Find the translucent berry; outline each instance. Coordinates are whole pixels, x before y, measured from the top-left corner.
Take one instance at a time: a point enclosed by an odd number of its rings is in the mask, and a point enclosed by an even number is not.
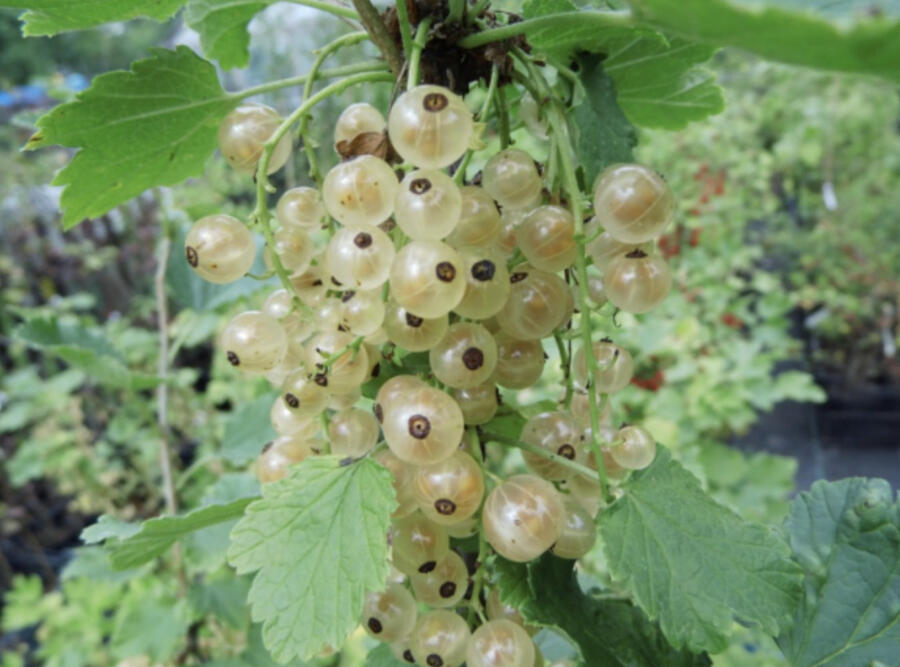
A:
[[[643,428],[636,426],[626,426],[617,433],[616,440],[621,444],[614,444],[609,447],[610,455],[616,463],[626,469],[633,470],[638,470],[648,467],[654,460],[656,453],[656,444],[654,438]]]
[[[642,165],[634,164],[617,164],[609,167],[598,175],[593,191],[594,212],[597,220],[612,237],[623,243],[641,243],[657,237],[673,219],[675,211],[674,196],[665,181],[654,171]]]
[[[331,445],[331,453],[342,456],[359,457],[371,450],[377,444],[379,433],[379,426],[374,416],[368,411],[355,407],[347,407],[337,412],[330,417],[328,427],[329,440]]]
[[[648,255],[641,250],[634,250],[613,260],[607,267],[604,276],[605,292],[610,302],[622,310],[633,313],[644,313],[653,309],[664,301],[670,289],[672,280],[671,273],[665,259],[657,255]]]
[[[383,417],[382,427],[385,439],[389,447],[400,459],[415,465],[425,465],[438,462],[447,458],[457,449],[462,437],[464,426],[462,413],[457,403],[447,394],[435,388],[423,384],[419,386],[412,386],[402,394],[379,402]]]
[[[442,339],[448,328],[448,316],[445,314],[435,318],[424,318],[414,315],[394,301],[387,304],[384,322],[385,330],[390,341],[399,347],[410,352],[425,351],[429,350]]]
[[[220,151],[231,166],[241,171],[253,172],[263,153],[264,145],[282,123],[282,118],[274,109],[262,104],[248,102],[242,104],[226,115],[219,128],[218,141]],[[291,150],[291,135],[287,132],[276,145],[269,162],[268,173],[273,173],[282,167],[288,160]]]
[[[338,230],[330,240],[325,253],[325,263],[327,270],[339,285],[332,284],[332,288],[359,289],[371,290],[380,287],[387,281],[395,255],[394,246],[389,236],[378,227],[354,227],[348,226]]]
[[[498,398],[498,390],[491,381],[468,388],[462,389],[455,389],[451,394],[459,405],[463,413],[465,424],[469,426],[485,424],[494,417],[499,407]]]
[[[498,240],[501,228],[500,212],[494,202],[484,189],[474,186],[461,187],[462,201],[460,218],[452,233],[446,238],[446,242],[456,248],[467,246],[486,248],[494,244]]]
[[[470,640],[466,655],[466,667],[533,667],[535,656],[534,645],[531,638],[520,625],[504,618],[486,622],[474,631]]]
[[[385,161],[370,155],[364,155],[339,164],[331,169],[325,177],[322,190],[324,204],[330,215],[344,225],[377,225],[390,217],[393,212],[394,201],[399,185],[394,171]]]
[[[466,651],[470,636],[468,625],[462,617],[449,610],[439,609],[420,616],[410,638],[410,648],[417,664],[426,667],[459,667],[466,660]]]
[[[552,548],[554,554],[563,558],[572,559],[580,558],[589,552],[595,543],[597,534],[596,525],[591,514],[573,498],[567,498],[565,502],[565,515],[560,536]]]
[[[287,335],[283,326],[275,319],[259,311],[246,311],[234,317],[226,326],[221,337],[221,345],[230,364],[245,372],[254,373],[264,373],[273,369],[281,363],[287,351]]]
[[[384,642],[391,642],[403,639],[410,633],[415,625],[417,614],[416,603],[412,596],[401,584],[389,584],[384,591],[366,594],[361,621],[368,634],[374,638]]]
[[[468,148],[473,128],[472,115],[461,98],[446,88],[433,85],[420,85],[399,96],[390,111],[388,119],[388,130],[393,147],[407,161],[420,168],[435,169],[446,167],[461,157]]]
[[[457,388],[473,387],[486,381],[494,371],[497,359],[497,346],[491,333],[479,324],[467,322],[458,322],[450,326],[442,339],[429,351],[429,360],[432,372],[442,382],[450,387]]]
[[[267,446],[260,455],[256,464],[256,474],[260,482],[265,483],[276,481],[285,477],[292,465],[299,463],[309,456],[321,454],[321,443],[303,436],[281,436]]]
[[[542,182],[534,161],[528,153],[518,149],[508,148],[497,153],[488,160],[484,167],[482,181],[484,188],[496,202],[505,208],[518,209],[532,208],[540,202],[542,191]]]
[[[480,320],[492,317],[503,308],[508,298],[511,288],[508,271],[504,260],[496,251],[469,247],[459,249],[465,264],[464,273],[466,281],[466,290],[462,300],[453,310],[462,317]]]
[[[387,125],[384,116],[374,107],[367,103],[354,103],[345,108],[339,116],[334,129],[334,140],[335,146],[343,141],[350,142],[359,135],[366,133],[382,133]]]
[[[531,267],[514,267],[510,274],[511,290],[507,302],[496,316],[501,329],[512,337],[537,340],[548,336],[559,324],[566,313],[568,295],[568,286],[559,276],[541,271]]]
[[[277,203],[276,212],[277,219],[284,228],[298,228],[308,230],[320,227],[326,214],[325,208],[318,190],[310,187],[301,186],[287,190],[280,198]]]
[[[434,170],[416,170],[407,174],[401,183],[396,195],[394,207],[395,211],[394,216],[397,223],[407,236],[415,240],[441,240],[450,234],[456,227],[460,219],[463,203],[463,198],[459,186],[448,176],[442,172]]]
[[[571,415],[564,412],[558,411],[541,413],[530,418],[523,428],[520,439],[524,442],[571,461],[581,462],[584,457],[584,443],[582,439],[582,430]],[[531,452],[523,451],[523,457],[528,467],[543,478],[553,481],[561,481],[572,476],[571,469],[563,465]]]
[[[233,282],[244,276],[252,265],[255,257],[256,249],[253,236],[247,227],[236,218],[222,214],[203,217],[193,225],[185,239],[185,255],[188,263],[200,277],[210,282],[221,284]]]
[[[448,551],[442,558],[438,559],[434,567],[425,573],[413,573],[410,578],[416,600],[433,608],[446,608],[456,606],[462,599],[465,594],[468,583],[468,572],[465,563],[455,551]]]
[[[420,467],[416,475],[415,484],[417,502],[424,515],[436,523],[448,525],[462,522],[472,516],[480,506],[484,492],[483,474],[479,465],[468,453],[457,451],[441,462]]]
[[[527,562],[539,556],[552,546],[559,536],[564,516],[564,507],[560,495],[550,482],[531,475],[515,475],[495,487],[486,498],[482,514],[483,528],[486,539],[497,552],[505,558],[517,562]]]
[[[436,241],[413,241],[400,250],[394,258],[390,272],[390,284],[391,294],[396,302],[414,315],[425,318],[436,318],[446,314],[462,300],[466,287],[466,281],[463,274],[464,264],[459,254],[447,244]]]
[[[404,519],[396,521],[391,533],[392,555],[393,565],[401,572],[410,576],[417,574],[425,574],[433,570],[437,564],[449,551],[449,539],[445,528],[430,521],[420,513],[416,513]]]
[[[607,340],[603,340],[594,343],[592,347],[597,370],[594,375],[595,388],[598,393],[615,393],[627,386],[633,375],[633,360],[627,350]],[[588,377],[587,364],[584,348],[580,346],[573,357],[573,374],[576,381],[584,387]]]
[[[493,380],[500,386],[511,389],[525,389],[535,384],[541,377],[546,357],[540,340],[519,340],[505,333],[500,333],[495,338],[498,348],[498,360],[494,371]]]
[[[526,216],[518,230],[517,237],[518,246],[528,261],[538,269],[552,273],[559,272],[571,266],[575,258],[574,221],[569,211],[559,206],[548,205],[537,207]]]

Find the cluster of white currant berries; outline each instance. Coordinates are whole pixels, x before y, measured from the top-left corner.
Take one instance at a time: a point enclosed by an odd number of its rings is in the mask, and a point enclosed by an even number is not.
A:
[[[260,456],[255,467],[262,483],[281,479],[291,465],[322,452],[357,458],[370,453],[392,473],[398,503],[389,537],[395,574],[385,590],[368,595],[361,623],[373,637],[390,643],[399,659],[429,667],[484,666],[530,667],[543,661],[517,611],[502,604],[495,588],[484,597],[485,621],[474,632],[454,609],[470,603],[470,570],[449,539],[470,537],[479,530],[496,553],[516,562],[530,561],[549,550],[562,558],[582,557],[596,541],[594,517],[600,505],[599,483],[537,450],[597,468],[587,443],[595,437],[603,444],[604,466],[612,480],[652,463],[655,441],[640,427],[612,428],[606,411],[599,433],[591,434],[587,385],[592,382],[599,395],[617,392],[632,379],[632,358],[626,350],[605,339],[592,344],[597,370],[590,378],[584,348],[573,355],[571,372],[578,386],[570,406],[529,418],[518,440],[532,447],[523,454],[531,472],[496,481],[488,494],[480,454],[464,445],[466,428],[487,424],[498,410],[499,387],[518,391],[538,383],[546,360],[541,340],[568,326],[576,308],[568,271],[576,256],[575,223],[567,208],[546,203],[541,174],[531,156],[518,149],[505,149],[490,158],[482,170],[481,185],[460,186],[443,170],[461,158],[469,146],[474,121],[463,100],[443,87],[421,84],[398,97],[387,120],[370,104],[352,104],[338,118],[334,142],[351,141],[360,134],[388,132],[391,144],[406,163],[402,180],[384,160],[367,154],[340,163],[326,175],[321,192],[308,186],[287,190],[277,203],[274,244],[263,251],[271,268],[275,255],[290,277],[290,288],[273,291],[258,310],[243,312],[227,323],[220,344],[230,364],[249,374],[263,375],[282,390],[270,413],[278,437]],[[587,288],[596,305],[607,299],[623,310],[643,313],[663,301],[672,282],[666,263],[649,249],[673,216],[673,196],[660,176],[640,165],[627,164],[610,167],[596,180],[588,249],[597,272]],[[254,239],[245,224],[225,214],[199,219],[186,237],[186,259],[203,278],[218,283],[232,282],[247,273],[255,257]],[[220,150],[234,167],[253,170],[281,118],[267,106],[245,105],[228,115],[220,131]],[[380,386],[370,411],[360,408],[361,385],[376,375],[384,354],[395,349],[429,353],[427,372],[392,376]],[[289,158],[289,140],[276,146],[269,166],[275,171]]]

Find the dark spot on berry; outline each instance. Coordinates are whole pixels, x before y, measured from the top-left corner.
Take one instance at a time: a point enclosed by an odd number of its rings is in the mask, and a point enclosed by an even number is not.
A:
[[[347,291],[342,294],[341,298],[341,302],[345,303],[351,300],[355,295],[355,291]]]
[[[407,325],[413,328],[419,328],[423,323],[423,318],[418,317],[406,311],[405,317]]]
[[[432,185],[431,181],[426,178],[417,178],[410,182],[409,191],[416,195],[422,195],[431,189]]]
[[[442,498],[434,501],[434,506],[437,512],[442,515],[447,516],[454,514],[457,508],[456,504],[451,500],[446,498]]]
[[[299,397],[289,392],[284,395],[284,400],[287,405],[292,408],[297,408],[300,406],[300,402]]]
[[[442,584],[439,589],[439,593],[441,597],[447,599],[452,597],[456,592],[457,587],[455,582],[449,581]]]
[[[452,263],[444,261],[437,264],[435,271],[437,278],[443,282],[450,282],[456,277],[456,270]]]
[[[315,287],[319,287],[323,285],[323,283],[321,279],[316,279],[316,280],[312,282],[312,286]]]
[[[348,466],[352,463],[354,459],[351,457],[347,457],[345,458],[340,460],[339,462],[339,466],[344,467]]]
[[[523,280],[528,276],[527,272],[516,272],[510,275],[510,282],[514,284]]]
[[[313,377],[314,382],[318,385],[324,387],[328,387],[328,380],[326,374],[322,373],[316,373]]]
[[[482,282],[491,280],[495,274],[496,267],[493,261],[486,259],[484,259],[474,263],[471,269],[471,274],[474,279]]]
[[[372,245],[373,240],[371,234],[364,232],[360,232],[354,237],[353,241],[356,246],[361,249],[367,248]]]
[[[404,660],[411,664],[415,664],[415,659],[410,649],[405,649],[402,654]]]
[[[410,417],[408,421],[408,431],[411,436],[417,439],[424,439],[430,433],[431,427],[430,421],[423,415],[417,414]]]
[[[575,456],[575,451],[573,446],[569,444],[563,444],[558,448],[557,453],[559,455],[570,460],[574,460]]]
[[[446,108],[449,103],[449,99],[443,93],[430,93],[423,98],[423,107],[426,111],[433,112],[438,112]]]
[[[274,442],[270,441],[262,448],[261,453],[266,453],[273,446]]]
[[[628,252],[625,256],[629,258],[635,259],[639,259],[647,257],[647,253],[639,248]]]
[[[370,374],[372,378],[376,378],[379,376],[380,372],[380,361],[373,366],[373,367]]]
[[[383,628],[382,624],[378,619],[374,617],[370,617],[367,622],[368,627],[374,634],[378,634],[382,632]]]
[[[240,360],[238,356],[235,352],[231,351],[227,351],[226,357],[229,363],[234,366],[240,366]]]
[[[484,353],[479,349],[475,347],[471,347],[466,349],[462,356],[463,363],[468,370],[474,371],[482,367],[484,362]]]
[[[426,574],[434,570],[436,566],[436,561],[427,561],[421,565],[417,570],[421,573]]]
[[[185,251],[186,259],[190,266],[195,268],[198,266],[199,260],[198,253],[194,248],[190,246],[186,246]]]
[[[342,283],[338,281],[335,277],[332,276],[331,279],[331,283],[336,286],[339,287],[343,286],[342,285]]]
[[[443,667],[444,663],[443,659],[437,654],[429,654],[426,658],[426,664],[430,667]]]
[[[378,403],[373,403],[373,413],[379,423],[383,423],[383,410],[382,406]]]

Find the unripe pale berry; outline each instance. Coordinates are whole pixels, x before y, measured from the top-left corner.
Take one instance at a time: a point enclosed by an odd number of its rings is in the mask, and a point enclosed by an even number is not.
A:
[[[402,349],[413,352],[429,350],[442,339],[448,328],[448,316],[445,314],[435,318],[424,318],[414,315],[394,301],[387,304],[384,322],[385,330],[390,341]]]
[[[546,357],[540,340],[519,340],[505,333],[500,333],[495,338],[498,348],[498,360],[494,371],[493,380],[500,386],[511,389],[525,389],[535,384],[541,377]]]
[[[616,436],[616,440],[621,442],[621,444],[609,446],[609,452],[615,462],[624,468],[631,470],[638,470],[648,467],[654,460],[656,453],[656,443],[652,435],[642,428],[637,426],[626,426],[619,430]]]
[[[515,267],[510,273],[511,289],[507,302],[496,316],[501,329],[513,337],[538,340],[547,336],[557,327],[566,313],[568,285],[556,275],[540,271],[532,267]]]
[[[572,559],[580,558],[589,552],[595,543],[597,534],[596,525],[591,514],[573,498],[566,498],[565,503],[565,515],[560,536],[552,548],[554,554],[563,558]]]
[[[473,128],[472,115],[461,98],[446,88],[433,85],[420,85],[398,96],[390,111],[388,121],[388,130],[392,145],[405,160],[420,168],[435,169],[446,167],[461,157],[468,148]]]
[[[393,212],[394,201],[399,185],[393,170],[385,161],[370,155],[364,155],[339,164],[331,169],[325,177],[322,188],[324,204],[330,215],[343,225],[377,225],[387,219]]]
[[[407,174],[401,183],[395,198],[395,220],[406,235],[415,240],[441,240],[453,232],[459,222],[463,205],[463,195],[458,185],[448,176],[442,172],[434,170],[416,170]]]
[[[627,386],[633,375],[633,360],[627,350],[606,339],[593,343],[592,348],[596,366],[596,371],[593,378],[597,393],[615,393]],[[587,363],[584,347],[580,346],[573,357],[573,374],[576,381],[584,387],[588,378]]]
[[[374,107],[367,103],[355,103],[346,107],[339,116],[334,128],[334,140],[335,146],[343,141],[350,142],[360,134],[369,133],[382,133],[387,125],[384,116]]]
[[[266,105],[248,102],[241,105],[226,115],[219,128],[218,135],[218,143],[221,152],[231,166],[239,170],[249,172],[254,171],[263,153],[264,145],[282,123],[282,119],[278,112]],[[273,173],[282,167],[288,160],[291,150],[291,135],[287,132],[279,141],[272,154],[268,167],[268,174]]]
[[[321,454],[321,443],[302,436],[282,436],[267,445],[258,458],[256,465],[256,474],[260,482],[265,483],[276,481],[283,478],[287,475],[289,467],[302,461],[309,456]]]
[[[483,188],[472,186],[466,186],[461,189],[462,202],[459,220],[452,233],[447,237],[446,242],[456,248],[467,246],[480,247],[488,247],[495,243],[499,237],[501,228],[500,213],[495,203]]]
[[[450,610],[438,609],[419,617],[410,638],[410,647],[417,664],[429,667],[459,667],[464,662],[470,635],[468,626],[462,617]]]
[[[497,362],[497,348],[493,336],[481,325],[468,322],[457,322],[449,327],[445,335],[429,352],[429,360],[432,372],[443,383],[454,388],[466,388],[473,387],[488,380],[493,372]]]
[[[604,276],[604,284],[606,295],[615,306],[627,312],[636,313],[644,313],[650,311],[664,301],[670,289],[672,280],[671,273],[665,259],[657,255],[648,255],[640,250],[634,250],[613,260],[607,267]]]
[[[287,347],[287,335],[283,326],[275,319],[259,311],[246,311],[236,316],[226,325],[221,337],[221,345],[230,364],[245,372],[256,373],[263,373],[271,370],[278,366],[285,356]]]
[[[445,528],[430,521],[420,513],[415,513],[410,516],[395,522],[391,532],[392,562],[399,571],[410,576],[417,574],[426,574],[434,569],[439,561],[449,552],[449,539]]]
[[[391,517],[395,519],[404,518],[416,512],[417,506],[412,480],[415,473],[415,469],[395,456],[389,449],[383,449],[373,456],[375,460],[390,471],[392,476],[392,484],[398,505]]]
[[[343,456],[358,457],[363,455],[372,449],[377,443],[379,432],[379,426],[373,415],[369,412],[357,407],[347,407],[336,412],[329,420],[328,431],[332,454]]]
[[[384,591],[366,594],[361,621],[369,635],[376,639],[386,642],[391,642],[403,639],[413,630],[417,616],[417,609],[415,601],[410,593],[401,584],[389,584]]]
[[[493,316],[502,309],[508,298],[511,288],[508,271],[502,257],[496,252],[491,250],[468,247],[458,249],[465,263],[466,292],[453,311],[465,318],[482,320]]]
[[[459,523],[471,517],[479,508],[484,492],[484,481],[480,466],[470,455],[462,451],[457,451],[443,461],[420,467],[416,475],[415,484],[417,502],[424,515],[434,522],[447,525]]]
[[[279,199],[276,208],[276,216],[281,225],[285,228],[315,229],[321,226],[326,213],[319,191],[310,187],[302,186],[287,190]]]
[[[532,208],[540,202],[542,191],[542,183],[533,159],[529,154],[519,149],[508,148],[493,155],[484,166],[482,181],[484,188],[497,203],[506,208],[519,209]]]
[[[517,232],[517,243],[527,260],[538,269],[552,273],[558,272],[571,266],[574,261],[576,248],[574,237],[575,226],[571,213],[560,206],[548,205],[535,208],[526,216]]]
[[[581,461],[584,457],[584,443],[582,437],[582,431],[572,416],[564,411],[541,413],[530,418],[523,428],[520,439],[524,442],[571,461]],[[523,458],[530,469],[544,478],[553,481],[561,481],[572,476],[571,470],[566,466],[528,451],[522,451]]]
[[[411,388],[402,395],[379,402],[383,415],[382,429],[388,446],[402,460],[415,465],[425,465],[441,461],[449,457],[458,448],[464,429],[463,415],[457,403],[447,394],[438,389],[423,384]]]
[[[448,551],[442,558],[438,559],[434,567],[426,573],[413,573],[410,578],[415,596],[418,601],[428,605],[433,608],[446,608],[456,606],[462,599],[466,592],[468,581],[468,572],[465,563],[455,551]]]
[[[389,236],[379,228],[368,226],[348,226],[338,230],[330,240],[325,253],[325,264],[328,272],[346,289],[362,289],[369,290],[378,288],[387,281],[395,255],[394,246]]]
[[[641,243],[657,237],[673,219],[675,211],[674,196],[665,181],[654,171],[642,165],[634,164],[617,164],[609,167],[598,175],[593,191],[594,212],[597,220],[612,237],[623,243]]]
[[[453,390],[452,395],[461,408],[466,426],[471,426],[485,424],[493,418],[499,408],[498,391],[494,383],[489,381],[469,388]]]
[[[256,251],[253,235],[245,225],[233,217],[222,214],[203,217],[194,224],[185,239],[185,255],[188,263],[200,277],[210,282],[221,284],[232,282],[244,276],[253,264]]]
[[[514,475],[495,487],[486,498],[482,514],[483,527],[485,538],[500,555],[515,562],[526,562],[540,556],[558,539],[564,514],[563,504],[560,495],[551,483],[532,475]]]
[[[466,667],[533,667],[535,656],[534,645],[530,637],[520,625],[505,619],[497,619],[483,624],[472,634],[466,654]]]
[[[390,271],[390,289],[394,300],[408,311],[421,318],[436,318],[446,314],[462,300],[466,287],[466,281],[463,274],[464,262],[458,253],[447,244],[437,241],[413,241],[400,250],[394,258]]]
[[[326,387],[331,394],[344,394],[356,388],[365,381],[368,373],[368,363],[366,350],[360,345],[355,349],[347,349],[354,341],[354,337],[346,333],[335,331],[320,334],[312,338],[307,345],[307,366],[314,374],[314,380]],[[333,355],[339,355],[326,369],[325,365]]]

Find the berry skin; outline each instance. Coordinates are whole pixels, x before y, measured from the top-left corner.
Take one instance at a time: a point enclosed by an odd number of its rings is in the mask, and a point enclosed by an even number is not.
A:
[[[340,300],[339,315],[339,328],[350,332],[355,335],[367,336],[377,331],[383,324],[385,313],[385,306],[382,300],[380,291],[376,290],[345,291]]]
[[[660,235],[673,219],[675,211],[674,196],[665,181],[654,171],[642,165],[634,164],[617,164],[609,167],[598,175],[593,191],[593,200],[596,219],[613,238],[623,243],[642,243],[651,240]]]
[[[477,510],[484,494],[484,480],[480,467],[470,455],[462,451],[457,451],[444,461],[419,468],[415,480],[415,492],[419,507],[425,516],[435,523],[447,525],[457,524],[471,517]]]
[[[461,316],[471,319],[483,320],[493,316],[502,309],[508,298],[511,288],[508,271],[504,259],[497,251],[475,248],[460,248],[460,253],[465,263],[464,273],[466,280],[466,290],[463,298],[453,311]]]
[[[590,257],[595,268],[602,274],[611,261],[636,249],[646,249],[651,244],[644,244],[624,243],[617,240],[610,235],[608,231],[602,231],[599,235],[595,235],[599,228],[596,219],[592,219],[585,228],[585,236],[593,239],[586,245],[585,250]]]
[[[395,219],[402,230],[413,240],[440,240],[448,236],[458,225],[463,207],[463,195],[458,185],[448,176],[442,172],[434,170],[416,170],[407,174],[401,183],[394,202]]]
[[[309,268],[315,248],[312,239],[304,230],[300,229],[283,228],[274,233],[274,251],[284,268],[291,274],[303,273]],[[270,247],[265,249],[264,258],[267,267],[271,270],[273,266]]]
[[[574,221],[568,210],[558,206],[549,205],[536,208],[525,217],[517,233],[517,242],[520,249],[530,263],[538,269],[552,273],[560,272],[574,263],[576,247],[574,237],[575,228]]]
[[[327,407],[330,396],[330,392],[323,386],[314,380],[314,376],[307,372],[304,367],[300,367],[287,376],[282,386],[282,398],[284,402],[298,417],[307,418],[316,418]]]
[[[636,426],[626,426],[619,430],[616,436],[616,440],[621,442],[621,444],[609,446],[609,452],[614,461],[623,468],[631,470],[638,470],[648,467],[654,460],[656,453],[656,444],[654,438],[643,428]]]
[[[394,201],[399,185],[393,170],[385,161],[370,155],[364,155],[339,164],[331,169],[325,177],[322,188],[324,205],[331,216],[344,225],[377,225],[387,219],[393,212]]]
[[[439,169],[448,166],[461,157],[468,148],[473,129],[473,119],[462,98],[445,88],[433,85],[421,85],[400,95],[391,109],[388,118],[388,131],[393,147],[405,160],[422,169]]]
[[[185,239],[185,256],[189,264],[200,277],[210,282],[221,284],[233,282],[244,276],[253,264],[256,250],[253,236],[247,227],[237,219],[222,213],[205,217],[195,222]]]
[[[482,625],[471,635],[466,655],[466,667],[533,667],[535,659],[535,649],[532,639],[520,625],[505,619],[491,620]]]
[[[453,397],[459,405],[463,413],[465,424],[469,426],[485,424],[493,418],[499,408],[498,397],[498,391],[493,382],[488,382],[464,389],[457,389],[452,392]]]
[[[351,142],[358,135],[366,133],[382,133],[387,125],[384,116],[374,107],[367,103],[354,103],[345,108],[339,116],[334,129],[334,140],[335,146],[343,141]]]
[[[446,244],[438,241],[412,241],[397,253],[391,266],[389,282],[392,296],[397,303],[414,315],[423,318],[437,318],[448,313],[463,299],[467,283],[463,274],[464,263],[458,252]]]
[[[449,551],[449,539],[445,528],[428,520],[420,513],[416,513],[395,523],[391,536],[393,565],[401,572],[409,576],[417,574],[425,574],[433,570]]]
[[[374,638],[384,642],[393,642],[406,638],[415,626],[417,615],[416,603],[411,594],[401,584],[389,584],[384,591],[368,594],[365,599],[361,622],[367,633]]]
[[[412,387],[401,395],[389,397],[379,403],[383,415],[382,428],[386,442],[395,455],[408,463],[420,466],[439,462],[449,457],[457,448],[461,440],[464,428],[463,415],[457,403],[448,394],[424,384]]]
[[[607,266],[604,276],[604,285],[607,296],[614,305],[624,311],[639,314],[652,310],[664,301],[670,289],[672,280],[671,273],[665,259],[659,256],[648,255],[641,250],[635,250],[614,260]]]
[[[496,202],[505,208],[516,209],[529,209],[537,205],[541,200],[542,188],[541,178],[531,156],[519,149],[507,148],[491,157],[484,166],[482,180],[484,188]]]
[[[482,514],[483,527],[485,538],[500,555],[515,562],[526,562],[536,558],[549,549],[557,540],[561,531],[564,514],[564,507],[560,495],[551,483],[532,475],[514,475],[495,487],[486,498]]]
[[[417,510],[417,506],[412,479],[415,473],[415,469],[395,456],[389,449],[383,449],[373,456],[375,460],[390,471],[392,475],[392,483],[398,504],[391,518],[398,519],[406,517],[412,514]]]
[[[230,364],[247,373],[264,373],[277,367],[284,358],[287,350],[287,334],[283,326],[275,319],[259,311],[246,311],[236,316],[226,325],[221,337],[221,345]]]
[[[488,620],[499,620],[504,619],[512,622],[524,628],[527,633],[532,636],[539,631],[540,627],[526,625],[523,618],[518,610],[503,603],[500,597],[498,588],[493,588],[487,596],[486,601],[485,610]]]
[[[510,273],[511,289],[507,302],[496,316],[501,330],[513,337],[526,340],[539,340],[551,334],[565,316],[570,292],[568,286],[559,276],[541,271],[527,265],[515,266]]]
[[[627,386],[633,376],[633,360],[627,350],[608,341],[599,341],[594,343],[592,347],[597,369],[594,375],[595,388],[598,393],[615,393]],[[575,380],[584,387],[587,380],[587,361],[583,347],[579,347],[573,358],[573,373]]]
[[[542,374],[545,361],[545,354],[540,340],[519,340],[505,333],[501,333],[496,336],[498,351],[498,360],[494,372],[493,379],[498,385],[510,389],[524,389],[532,386],[539,380]]]
[[[220,125],[218,133],[218,142],[221,153],[232,167],[241,171],[250,172],[254,171],[263,153],[264,145],[282,123],[282,119],[278,112],[266,105],[255,103],[244,103],[228,114]],[[273,173],[282,167],[288,160],[291,150],[291,142],[290,133],[286,133],[279,141],[272,154],[268,168],[268,174]]]
[[[461,189],[462,204],[459,221],[452,233],[446,238],[446,242],[455,248],[467,246],[483,248],[489,247],[497,242],[501,229],[501,222],[500,213],[495,203],[483,188],[473,186],[466,186]]]
[[[412,314],[395,302],[388,302],[386,309],[384,324],[386,333],[390,341],[399,347],[411,352],[424,351],[429,350],[443,338],[448,328],[448,318],[447,314],[434,318],[422,318]]]
[[[256,468],[256,474],[261,484],[280,480],[287,475],[289,467],[302,461],[309,456],[321,454],[321,443],[302,436],[281,436],[267,446],[257,459]]]
[[[274,430],[280,435],[311,438],[319,431],[319,419],[312,417],[306,417],[299,415],[285,404],[283,397],[279,396],[274,402],[270,412],[270,421]]]
[[[574,560],[582,557],[590,551],[596,540],[596,525],[590,512],[579,504],[575,499],[568,497],[565,502],[565,515],[561,533],[557,541],[551,549],[554,554],[561,557]]]
[[[497,362],[497,348],[495,340],[488,330],[479,324],[467,322],[457,322],[449,327],[445,335],[429,352],[429,362],[433,373],[441,382],[452,388],[463,389],[473,387],[488,380],[493,372]]]
[[[530,418],[523,428],[520,439],[524,442],[570,460],[581,462],[584,456],[584,443],[582,437],[582,431],[572,416],[564,412],[545,412]],[[523,458],[530,469],[542,477],[551,481],[561,481],[572,476],[570,468],[528,451],[523,451]]]
[[[374,416],[369,412],[357,407],[347,407],[336,412],[329,420],[328,431],[331,448],[331,453],[341,456],[360,457],[372,449],[377,443],[379,432],[379,426]]]
[[[417,664],[426,667],[459,667],[465,661],[467,645],[470,639],[470,631],[464,619],[452,611],[439,609],[420,616],[410,637],[410,648]]]
[[[344,394],[355,390],[368,378],[368,362],[366,350],[361,346],[356,350],[346,349],[354,340],[352,335],[337,331],[318,334],[307,343],[307,368],[313,369],[313,380],[325,387],[333,394]],[[323,366],[329,358],[340,353],[327,369]]]
[[[468,572],[465,564],[461,557],[455,551],[449,551],[437,561],[435,566],[426,573],[414,573],[409,577],[417,600],[434,608],[447,608],[456,606],[462,599],[465,594],[468,583]]]
[[[371,290],[379,288],[387,281],[395,255],[394,246],[389,236],[379,228],[368,226],[346,226],[338,230],[330,240],[326,249],[324,262],[328,273],[345,289],[356,289]],[[323,292],[329,288],[327,284],[323,288]],[[332,281],[331,288],[336,287]]]
[[[283,228],[292,229],[297,228],[307,230],[312,230],[321,226],[326,213],[319,191],[313,188],[303,186],[287,190],[280,198],[276,207],[276,217]]]

